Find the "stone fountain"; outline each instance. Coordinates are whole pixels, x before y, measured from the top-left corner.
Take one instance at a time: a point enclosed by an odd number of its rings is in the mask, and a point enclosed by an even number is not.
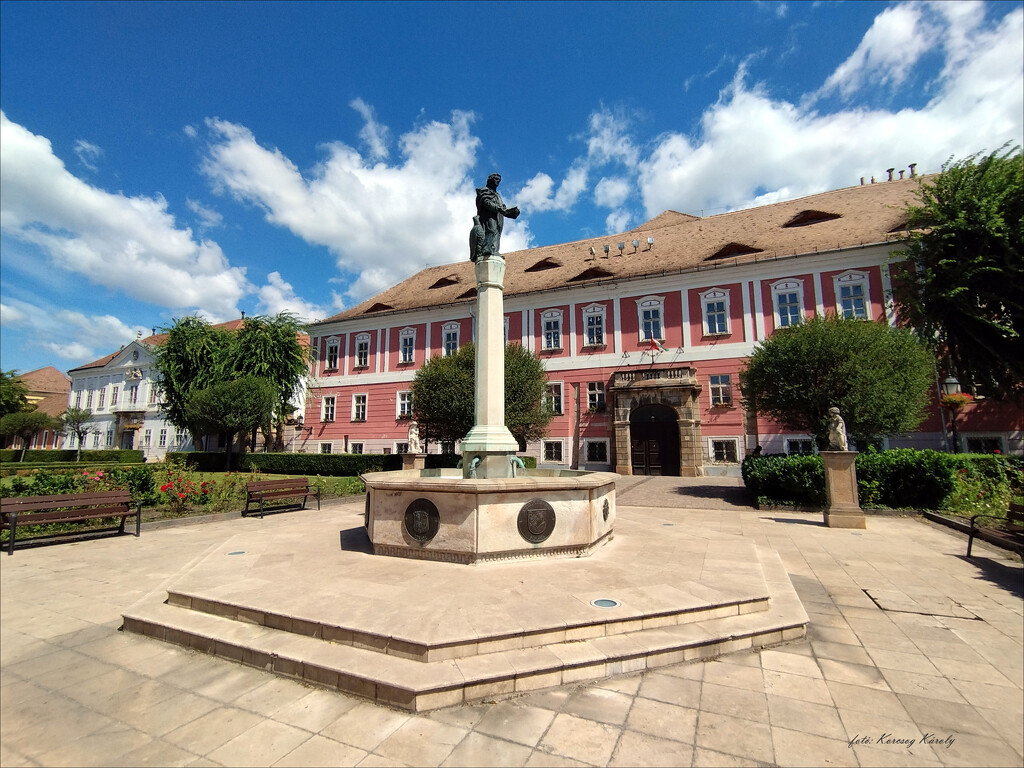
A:
[[[504,423],[505,400],[504,379],[503,286],[505,262],[499,251],[503,218],[518,218],[519,208],[506,208],[496,190],[501,176],[492,173],[486,187],[477,189],[477,213],[470,236],[470,259],[476,264],[478,339],[476,350],[475,424],[462,444],[462,470],[405,469],[400,471],[369,473],[361,476],[367,488],[366,527],[375,554],[465,563],[522,557],[587,555],[612,537],[615,518],[615,473],[562,470],[526,469],[516,455],[518,443]]]

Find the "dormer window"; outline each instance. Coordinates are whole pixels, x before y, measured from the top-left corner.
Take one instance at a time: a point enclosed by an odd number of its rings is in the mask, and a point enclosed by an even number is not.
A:
[[[569,279],[568,282],[582,281],[610,277],[614,276],[613,272],[597,267],[593,267]]]
[[[530,273],[531,272],[535,272],[558,268],[562,266],[559,262],[549,257],[546,257],[533,265],[525,269],[524,272]]]
[[[386,303],[377,302],[364,312],[366,314],[384,311],[388,311],[394,309],[393,305],[384,304]]]
[[[457,275],[451,274],[437,280],[436,282],[429,287],[429,289],[437,289],[459,284],[460,281]]]
[[[840,214],[815,210],[804,210],[793,217],[787,222],[781,226],[784,228],[807,226],[841,218]]]
[[[705,258],[704,261],[710,261],[760,253],[764,250],[742,243],[734,242],[730,242],[711,255]]]

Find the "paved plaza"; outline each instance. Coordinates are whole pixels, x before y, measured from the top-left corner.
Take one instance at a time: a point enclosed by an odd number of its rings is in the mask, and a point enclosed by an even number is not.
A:
[[[778,552],[810,619],[806,638],[779,646],[413,715],[119,630],[122,613],[148,596],[159,594],[246,526],[279,527],[292,533],[324,515],[336,517],[338,531],[361,524],[363,497],[325,504],[323,510],[272,514],[263,520],[232,517],[198,524],[144,527],[142,537],[117,537],[20,550],[0,563],[0,765],[235,765],[250,766],[661,765],[1024,766],[1024,589],[1020,559],[976,541],[974,559],[966,561],[963,535],[913,518],[869,516],[867,531],[825,528],[820,515],[751,509],[738,479],[623,478],[619,487],[618,518],[654,516],[699,538],[736,537],[738,553],[752,544]],[[484,566],[463,566],[469,579]]]

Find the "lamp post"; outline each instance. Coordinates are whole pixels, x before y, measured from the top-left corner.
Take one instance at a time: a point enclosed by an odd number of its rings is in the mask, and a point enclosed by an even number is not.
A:
[[[960,453],[960,447],[957,424],[957,416],[959,409],[973,401],[973,396],[968,393],[962,392],[960,384],[956,378],[949,376],[942,382],[942,395],[940,401],[942,406],[950,410],[950,424],[954,453]]]

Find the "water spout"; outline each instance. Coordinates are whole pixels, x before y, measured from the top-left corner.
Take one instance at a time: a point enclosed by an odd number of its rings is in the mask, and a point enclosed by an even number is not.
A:
[[[525,470],[525,464],[521,457],[515,456],[511,456],[510,461],[512,469],[512,477],[515,478],[518,474],[517,469]]]

